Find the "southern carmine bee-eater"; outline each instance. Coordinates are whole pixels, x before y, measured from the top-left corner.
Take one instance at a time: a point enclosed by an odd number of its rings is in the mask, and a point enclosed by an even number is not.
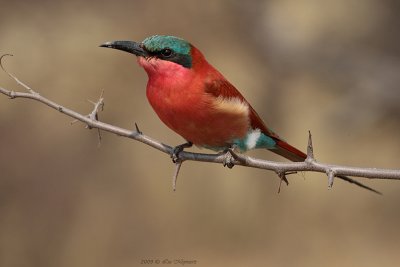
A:
[[[125,41],[114,41],[105,43],[100,46],[121,50],[136,55],[140,66],[144,68],[148,75],[147,89],[146,94],[151,105],[159,117],[166,125],[185,139],[187,143],[177,146],[174,150],[174,158],[185,148],[194,145],[218,151],[233,147],[237,150],[244,152],[248,150],[260,148],[267,149],[292,161],[304,161],[307,155],[289,144],[281,138],[267,126],[253,108],[237,89],[217,70],[209,64],[201,52],[194,46],[185,40],[172,36],[155,35],[147,38],[141,42]],[[346,177],[341,177],[348,181],[353,182],[361,186],[358,182]],[[362,187],[375,191],[363,185]]]

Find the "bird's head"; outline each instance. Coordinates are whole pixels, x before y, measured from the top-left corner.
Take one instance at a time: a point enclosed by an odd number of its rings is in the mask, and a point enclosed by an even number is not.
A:
[[[197,49],[185,40],[174,36],[155,35],[145,39],[141,42],[127,41],[113,41],[104,43],[99,47],[106,47],[120,50],[137,55],[139,63],[147,72],[150,75],[155,73],[160,74],[164,74],[174,72],[178,70],[185,71],[192,69],[195,60],[194,55],[197,61],[201,60],[203,57]]]

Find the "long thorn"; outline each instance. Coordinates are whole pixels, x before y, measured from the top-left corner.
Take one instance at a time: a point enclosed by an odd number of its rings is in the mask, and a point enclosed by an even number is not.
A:
[[[331,169],[327,172],[328,178],[328,189],[331,189],[332,188],[335,176],[335,174],[333,170]]]
[[[141,135],[142,134],[143,134],[140,130],[137,123],[135,121],[134,125],[135,123],[136,132]]]
[[[176,191],[177,181],[178,176],[182,165],[183,161],[180,160],[175,163],[175,168],[176,166],[175,171],[173,177],[172,185],[173,191]]]
[[[307,156],[306,161],[310,162],[315,160],[314,155],[313,149],[312,138],[311,131],[309,131],[308,143],[307,148]]]

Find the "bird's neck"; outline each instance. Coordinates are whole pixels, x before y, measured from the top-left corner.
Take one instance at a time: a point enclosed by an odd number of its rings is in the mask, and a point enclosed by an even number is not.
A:
[[[148,75],[147,94],[153,95],[157,95],[160,97],[165,94],[165,95],[169,95],[175,92],[176,93],[180,92],[182,95],[184,88],[188,87],[195,76],[192,70],[184,67],[178,64],[168,61],[161,60],[153,58],[154,59],[149,59],[139,58],[139,64],[144,68]]]

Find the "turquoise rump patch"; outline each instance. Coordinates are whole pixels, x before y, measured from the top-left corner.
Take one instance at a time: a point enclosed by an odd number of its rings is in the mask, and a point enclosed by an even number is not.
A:
[[[257,130],[253,130],[249,131],[244,139],[234,139],[233,144],[237,146],[240,151],[245,151],[253,149],[257,149],[261,148],[266,149],[271,149],[275,148],[276,144],[275,140],[272,138],[262,133],[261,133],[259,129],[255,129]]]
[[[272,138],[264,134],[258,129],[254,130],[252,130],[247,133],[245,137],[246,138],[239,139],[235,139],[231,142],[233,146],[237,146],[235,147],[242,152],[245,152],[252,149],[274,149],[276,146],[276,141]],[[221,151],[229,147],[213,147],[203,146],[206,148],[216,151]]]
[[[276,141],[272,138],[266,135],[262,134],[261,134],[260,138],[257,140],[256,147],[254,148],[259,148],[272,149],[276,147]]]

